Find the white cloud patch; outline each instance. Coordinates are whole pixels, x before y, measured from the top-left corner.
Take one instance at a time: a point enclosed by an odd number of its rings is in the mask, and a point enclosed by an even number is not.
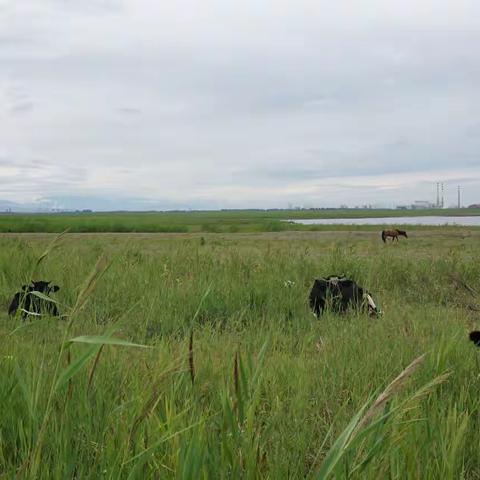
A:
[[[416,199],[434,199],[435,181],[445,181],[454,202],[457,182],[462,184],[464,203],[480,202],[480,124],[478,120],[480,69],[480,3],[472,1],[367,1],[339,2],[315,1],[241,2],[201,1],[158,2],[153,0],[21,0],[4,0],[0,7],[0,199],[29,202],[48,197],[68,205],[85,203],[129,208],[140,203],[198,208],[239,207],[284,207],[290,203],[313,206],[408,203]]]

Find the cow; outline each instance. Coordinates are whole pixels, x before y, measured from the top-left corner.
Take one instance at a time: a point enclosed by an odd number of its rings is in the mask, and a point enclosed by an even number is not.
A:
[[[470,340],[478,347],[480,347],[480,331],[471,331],[469,335]]]
[[[22,291],[15,293],[8,310],[8,315],[15,315],[18,309],[21,308],[21,317],[23,321],[30,313],[37,316],[43,314],[53,316],[58,316],[59,314],[57,306],[54,301],[50,301],[44,298],[41,298],[41,295],[47,296],[51,293],[58,291],[60,287],[56,285],[50,285],[50,281],[32,281],[30,285],[22,285]],[[35,295],[37,291],[40,295]]]
[[[344,313],[351,307],[358,309],[363,309],[366,307],[369,315],[374,316],[380,313],[369,293],[353,281],[343,276],[330,276],[326,278],[315,279],[314,283],[309,296],[309,303],[316,317],[319,317],[322,311],[328,307],[334,311],[340,313]]]

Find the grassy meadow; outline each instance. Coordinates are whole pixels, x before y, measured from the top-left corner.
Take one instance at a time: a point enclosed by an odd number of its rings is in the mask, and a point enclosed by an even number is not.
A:
[[[230,232],[209,233],[201,226],[216,224],[203,218],[197,223],[199,233],[67,234],[56,240],[50,233],[0,235],[0,408],[0,478],[90,479],[234,479],[238,478],[379,479],[480,479],[480,350],[468,341],[468,332],[480,326],[480,229],[456,228],[412,229],[407,240],[385,245],[380,241],[379,228],[336,231],[290,231],[243,233]],[[370,291],[383,313],[377,320],[353,312],[341,317],[328,312],[317,321],[308,308],[307,295],[315,277],[338,273],[348,275]],[[12,295],[30,278],[51,280],[62,288],[53,296],[65,317],[23,321],[5,314]],[[257,224],[279,220],[263,219]]]
[[[19,232],[53,232],[60,233],[68,229],[73,233],[112,232],[189,233],[230,233],[296,231],[327,231],[332,229],[332,225],[292,225],[285,221],[291,219],[316,219],[415,216],[433,215],[438,216],[453,216],[480,215],[480,209],[461,208],[463,209],[432,209],[410,210],[375,209],[264,210],[182,211],[154,212],[112,212],[45,214],[0,214],[0,233]],[[365,229],[365,226],[336,225],[335,230]],[[369,226],[370,231],[377,231],[379,226]],[[424,227],[415,226],[416,230]]]

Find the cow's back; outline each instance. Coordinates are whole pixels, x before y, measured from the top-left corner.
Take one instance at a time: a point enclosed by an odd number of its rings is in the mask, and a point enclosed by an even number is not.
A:
[[[341,296],[341,307],[342,311],[346,311],[350,306],[358,306],[361,304],[363,297],[363,289],[357,285],[354,281],[346,279],[339,282],[338,286],[341,291],[340,298]]]

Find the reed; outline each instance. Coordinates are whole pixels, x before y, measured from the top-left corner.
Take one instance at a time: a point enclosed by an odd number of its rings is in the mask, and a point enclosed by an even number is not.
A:
[[[0,300],[4,313],[0,315],[0,405],[0,472],[6,478],[373,478],[479,478],[480,453],[477,447],[479,423],[479,350],[468,338],[468,333],[480,327],[476,313],[468,308],[480,286],[479,242],[476,233],[446,229],[424,234],[409,233],[409,241],[387,248],[369,232],[233,235],[209,235],[203,246],[198,237],[78,236],[67,233],[50,249],[51,236],[0,237]],[[316,321],[308,307],[307,295],[315,277],[342,272],[367,287],[384,313],[378,320],[352,312],[341,317],[328,312]],[[5,315],[8,302],[35,267],[37,275],[62,286],[55,299],[64,317],[21,320]]]

